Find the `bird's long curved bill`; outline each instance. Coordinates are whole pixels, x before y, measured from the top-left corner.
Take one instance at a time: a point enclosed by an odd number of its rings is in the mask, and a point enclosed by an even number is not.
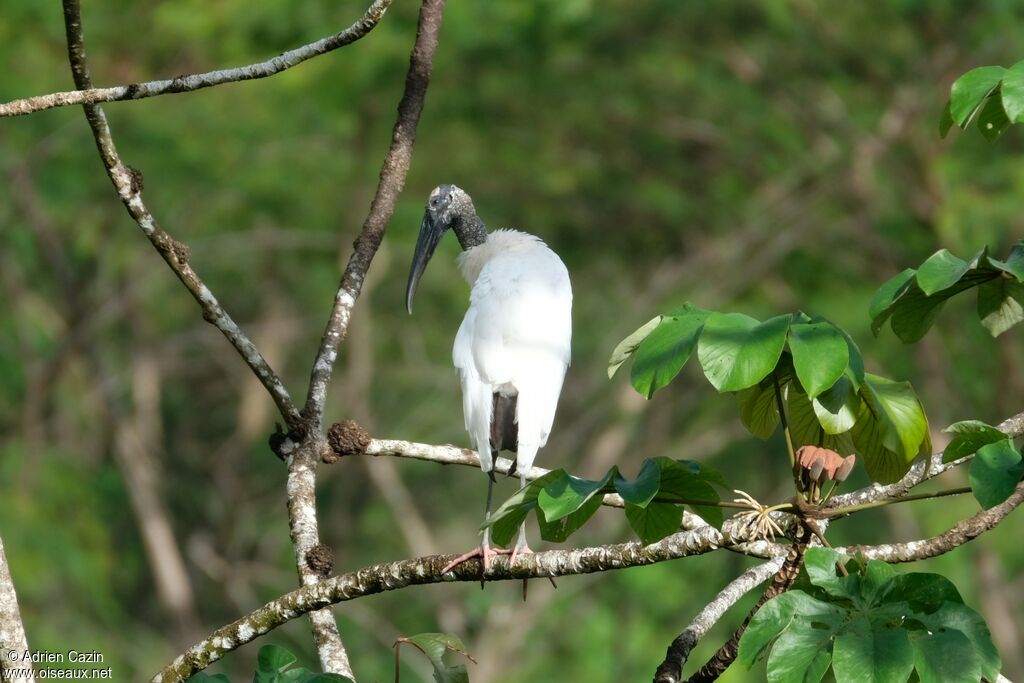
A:
[[[406,300],[408,313],[412,313],[413,300],[420,280],[443,234],[443,228],[436,226],[429,213],[424,215],[411,265],[407,287]]]

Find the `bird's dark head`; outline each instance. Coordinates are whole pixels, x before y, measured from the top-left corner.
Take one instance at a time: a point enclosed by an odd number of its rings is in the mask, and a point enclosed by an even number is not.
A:
[[[418,284],[435,250],[446,230],[453,229],[463,249],[468,249],[483,243],[486,239],[486,230],[477,215],[471,198],[464,190],[452,184],[442,184],[433,189],[428,198],[411,266],[407,288],[407,310],[412,314],[412,304]]]

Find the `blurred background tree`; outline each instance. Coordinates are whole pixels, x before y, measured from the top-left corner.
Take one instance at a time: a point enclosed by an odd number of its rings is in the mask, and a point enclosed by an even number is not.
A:
[[[997,421],[1022,409],[1024,350],[1016,330],[993,342],[981,326],[950,314],[918,346],[904,347],[891,333],[872,340],[866,303],[879,283],[942,246],[965,255],[986,243],[999,254],[1024,233],[1018,199],[1024,185],[1021,132],[1011,129],[996,148],[974,133],[940,141],[936,123],[952,80],[974,65],[1016,62],[1024,33],[1024,10],[1015,3],[889,0],[870,3],[526,0],[450,3],[408,185],[354,315],[327,410],[331,419],[356,418],[376,436],[467,445],[450,348],[468,293],[455,268],[433,268],[424,280],[415,321],[403,312],[405,275],[425,197],[434,184],[454,181],[469,190],[489,225],[519,227],[544,237],[568,264],[575,288],[574,355],[551,440],[538,463],[596,477],[614,463],[631,476],[645,457],[660,455],[706,460],[763,500],[787,492],[786,472],[765,460],[780,445],[755,440],[691,367],[647,404],[620,378],[609,385],[604,364],[614,343],[658,311],[685,301],[766,316],[798,308],[830,317],[856,337],[871,369],[915,382],[936,429],[961,418]],[[80,110],[58,109],[0,124],[0,284],[8,312],[0,321],[0,490],[4,491],[0,525],[33,649],[100,649],[120,681],[146,676],[198,637],[295,585],[293,558],[283,513],[282,467],[265,446],[275,413],[264,391],[132,226],[104,176]],[[417,6],[399,0],[373,34],[358,44],[266,80],[106,107],[125,160],[145,172],[147,201],[169,230],[191,246],[194,265],[291,386],[303,387],[342,265],[371,198],[402,84]],[[461,635],[480,664],[470,666],[472,681],[631,680],[648,677],[668,642],[746,562],[737,555],[720,553],[642,569],[561,580],[558,592],[538,582],[523,605],[516,585],[444,585],[373,597],[335,609],[360,679],[388,679],[392,643],[400,635],[444,629]],[[85,6],[94,80],[104,86],[255,61],[339,29],[365,10],[361,2],[205,0],[148,3],[108,0]],[[320,472],[321,534],[344,570],[413,554],[460,551],[475,531],[483,496],[478,472],[382,458],[350,458]],[[932,561],[987,618],[1011,678],[1024,676],[1022,521],[1012,519],[965,550]],[[59,5],[7,3],[0,11],[1,100],[70,88]],[[831,527],[833,543],[905,540],[940,531],[977,508],[968,498],[870,512]],[[616,542],[631,537],[621,514],[603,510],[573,542]],[[269,637],[314,663],[306,622],[296,621]],[[252,671],[255,643],[210,669],[245,678]],[[693,654],[702,661],[735,625],[727,620]],[[722,680],[759,680],[765,674],[732,667]],[[454,239],[436,257],[455,258]]]

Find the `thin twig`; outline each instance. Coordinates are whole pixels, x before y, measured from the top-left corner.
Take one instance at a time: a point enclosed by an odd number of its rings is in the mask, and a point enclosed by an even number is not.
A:
[[[694,619],[668,647],[665,658],[655,671],[654,683],[676,683],[681,679],[682,669],[694,647],[731,607],[745,595],[780,570],[786,557],[781,556],[749,569],[732,581],[710,602],[702,609]]]
[[[150,241],[202,308],[203,318],[218,328],[243,358],[270,394],[283,418],[290,427],[298,427],[300,417],[280,379],[249,339],[227,313],[190,265],[190,254],[187,247],[173,238],[159,226],[142,199],[143,180],[140,172],[124,164],[119,156],[104,112],[98,105],[86,104],[84,109],[107,173],[125,207]],[[65,24],[70,65],[76,86],[80,89],[90,89],[91,83],[85,52],[80,14],[80,0],[63,0]]]
[[[419,121],[424,105],[442,20],[445,0],[424,0],[421,6],[416,39],[412,52],[403,95],[399,103],[391,144],[380,171],[380,179],[368,215],[354,244],[354,250],[344,271],[313,367],[304,412],[318,427],[322,425],[322,416],[326,394],[339,346],[346,333],[352,310],[361,290],[366,273],[381,242],[403,187],[410,164]]]
[[[78,90],[52,93],[15,100],[0,105],[0,117],[20,116],[51,108],[73,105],[87,105],[107,102],[142,99],[167,94],[182,93],[233,82],[266,78],[284,71],[310,59],[350,44],[365,36],[378,24],[393,0],[376,0],[361,17],[346,29],[316,41],[282,53],[272,59],[239,67],[179,76],[175,78],[101,88],[80,85]]]
[[[893,504],[945,497],[969,493],[973,490],[968,486],[942,490],[934,492],[909,495],[893,499],[884,499],[857,504],[839,508],[834,507],[822,509],[821,513],[831,518],[842,517],[858,511],[870,509]]]

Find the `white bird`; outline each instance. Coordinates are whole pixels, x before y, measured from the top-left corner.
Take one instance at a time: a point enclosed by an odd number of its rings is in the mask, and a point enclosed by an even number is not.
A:
[[[407,288],[407,305],[410,315],[417,285],[444,232],[450,227],[464,249],[457,262],[471,288],[470,305],[455,338],[453,360],[461,381],[465,426],[479,455],[482,470],[489,475],[485,520],[489,519],[494,479],[493,466],[498,450],[517,451],[515,466],[523,486],[526,482],[525,473],[531,468],[539,449],[547,442],[570,357],[572,292],[567,269],[559,257],[538,238],[522,231],[502,229],[488,233],[467,192],[448,184],[436,187],[429,196],[416,247]],[[524,523],[512,551],[490,548],[490,529],[485,530],[480,547],[454,560],[444,571],[472,557],[481,557],[485,571],[492,555],[510,553],[513,561],[518,554],[532,552],[527,544]]]

